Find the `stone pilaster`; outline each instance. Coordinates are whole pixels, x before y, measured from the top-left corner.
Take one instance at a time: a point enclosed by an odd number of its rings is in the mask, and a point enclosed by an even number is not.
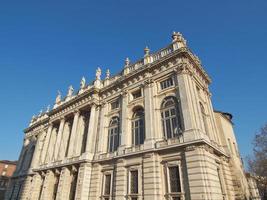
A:
[[[53,127],[51,132],[50,135],[48,142],[48,144],[46,148],[47,150],[46,152],[45,163],[48,163],[52,161],[53,155],[55,148],[56,141],[58,129],[55,127]]]
[[[108,122],[109,124],[107,115],[108,111],[108,105],[106,102],[102,104],[102,107],[100,112],[99,127],[100,125],[99,132],[99,141],[101,141],[102,142],[98,142],[98,152],[102,152],[102,153],[107,151],[108,135],[108,129],[107,131],[108,124]]]
[[[37,175],[36,173],[33,177],[33,179],[31,187],[30,199],[33,200],[39,199],[39,197],[41,194],[42,189],[43,185],[44,177],[41,176],[43,175],[41,175],[37,173]]]
[[[162,181],[159,175],[160,168],[159,161],[157,155],[150,153],[152,154],[145,154],[143,157],[143,179],[144,199],[162,200],[161,199],[163,198],[160,197],[161,185],[161,181]]]
[[[42,148],[40,158],[40,164],[43,164],[45,162],[45,158],[48,150],[48,147],[52,131],[53,125],[51,124],[50,123],[44,138],[44,142]]]
[[[90,191],[91,179],[92,167],[90,163],[82,163],[79,168],[78,177],[76,193],[75,199],[78,200],[88,200],[89,192]]]
[[[218,129],[216,125],[215,114],[214,116],[214,111],[211,101],[210,95],[208,96],[209,95],[205,95],[207,100],[207,105],[209,114],[210,118],[209,116],[210,126],[211,126],[214,139],[218,144],[221,144],[220,138],[219,136]]]
[[[200,120],[198,119],[197,119],[195,114],[197,111],[193,103],[193,98],[195,98],[191,93],[191,88],[189,82],[192,81],[190,73],[188,69],[188,64],[182,63],[180,63],[178,69],[177,77],[179,88],[179,94],[178,99],[180,99],[181,103],[181,107],[183,119],[184,131],[183,136],[184,134],[184,140],[185,142],[194,140],[202,138],[201,137],[201,135],[197,126],[196,120]]]
[[[78,130],[77,132],[79,117],[80,117],[80,113],[79,110],[77,110],[74,115],[74,118],[71,132],[69,144],[68,153],[68,157],[70,158],[74,156],[75,154],[75,145],[74,147],[75,141],[78,139],[76,139],[78,136]]]
[[[154,144],[155,135],[154,124],[154,104],[153,89],[154,82],[150,79],[145,82],[144,87],[145,106],[145,146],[146,150],[148,148],[153,148]]]
[[[75,138],[74,147],[74,156],[80,156],[82,151],[84,151],[85,147],[83,146],[87,145],[82,143],[86,143],[84,141],[88,135],[87,130],[88,132],[88,128],[85,132],[86,124],[86,120],[87,122],[86,116],[82,115],[81,114],[78,120],[78,124]]]
[[[54,183],[55,179],[54,174],[51,170],[48,170],[46,173],[43,185],[43,187],[40,200],[45,200],[52,199],[53,195],[54,187]]]
[[[34,153],[32,158],[31,167],[32,168],[34,168],[38,166],[40,162],[41,157],[41,153],[43,146],[43,144],[45,136],[45,134],[47,133],[43,132],[41,134],[37,136],[37,140]]]
[[[56,139],[56,141],[54,151],[52,158],[52,159],[54,162],[57,158],[59,151],[61,141],[64,129],[65,122],[65,118],[62,118],[60,122],[60,124]]]
[[[125,91],[122,93],[122,97],[121,114],[121,144],[122,148],[123,146],[125,147],[129,146],[127,137],[129,136],[130,137],[128,133],[129,133],[129,128],[128,109],[127,104],[128,106],[128,95],[129,95],[127,91]]]
[[[88,155],[94,152],[96,143],[96,134],[98,123],[98,119],[99,109],[94,103],[91,108],[89,124],[88,129],[88,133],[86,145],[86,151],[87,155]]]
[[[73,122],[68,121],[66,122],[65,122],[62,135],[61,138],[61,140],[58,154],[57,156],[57,160],[62,160],[66,157],[69,139],[71,131],[71,123]]]
[[[71,180],[71,174],[69,169],[70,168],[64,167],[63,168],[61,171],[59,182],[57,193],[56,200],[62,200],[69,199],[70,188]]]

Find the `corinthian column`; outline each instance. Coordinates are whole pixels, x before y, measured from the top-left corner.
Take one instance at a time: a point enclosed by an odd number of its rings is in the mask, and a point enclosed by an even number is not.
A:
[[[192,90],[190,82],[191,81],[192,81],[191,75],[189,69],[188,70],[189,64],[187,63],[181,62],[177,70],[177,77],[179,88],[179,98],[181,102],[182,114],[183,118],[184,132],[184,139],[185,141],[189,141],[197,139],[200,139],[200,133],[197,124],[196,119],[197,121],[197,117],[196,113],[198,112],[193,102],[196,97],[191,95],[193,94],[191,92]]]
[[[53,155],[52,160],[56,160],[57,158],[57,157],[59,150],[61,141],[64,128],[65,122],[65,118],[62,118],[60,122],[59,130],[58,131],[56,140],[55,147]]]
[[[37,136],[36,141],[35,151],[34,151],[31,163],[31,168],[34,168],[38,166],[39,165],[40,157],[41,149],[42,151],[43,141],[45,136],[43,136],[47,133],[43,132],[41,133]]]
[[[40,160],[41,160],[40,162],[42,165],[45,161],[45,158],[47,153],[49,144],[52,131],[53,125],[51,124],[50,123],[48,129],[46,133],[45,139],[41,153]]]
[[[145,128],[145,148],[152,148],[154,144],[153,143],[154,137],[155,139],[154,124],[154,105],[153,90],[153,86],[154,84],[152,80],[147,80],[145,83],[144,87],[145,105],[145,123],[146,121]]]
[[[98,143],[98,151],[101,152],[105,152],[106,150],[108,137],[107,134],[107,129],[108,123],[106,114],[108,113],[108,105],[106,102],[102,104],[102,106],[99,116],[100,114],[99,124],[100,128],[99,129],[99,141],[102,141]]]
[[[95,148],[96,140],[97,121],[98,115],[98,110],[95,104],[93,104],[91,108],[89,124],[88,129],[88,134],[86,144],[86,153],[93,153]]]
[[[69,158],[74,156],[74,149],[75,149],[74,145],[76,138],[78,134],[77,133],[77,128],[80,114],[79,110],[77,110],[74,115],[73,125],[72,128],[71,132],[69,145],[68,152],[68,156]]]
[[[129,126],[128,125],[129,122],[128,117],[128,107],[127,109],[128,101],[128,93],[129,92],[125,91],[122,93],[122,97],[121,114],[121,121],[120,119],[121,125],[121,146],[124,147],[122,146],[127,146],[128,144],[127,139],[127,135],[129,135],[130,131],[128,131]]]

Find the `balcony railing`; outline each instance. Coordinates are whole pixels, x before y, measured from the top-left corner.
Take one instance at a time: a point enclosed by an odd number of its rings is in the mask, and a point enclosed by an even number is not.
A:
[[[155,148],[159,148],[168,146],[176,144],[179,144],[184,142],[184,139],[182,135],[180,135],[180,136],[168,139],[167,139],[157,142],[155,146],[157,147]]]

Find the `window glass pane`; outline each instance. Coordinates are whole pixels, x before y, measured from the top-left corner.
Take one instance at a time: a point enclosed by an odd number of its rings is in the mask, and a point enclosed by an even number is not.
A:
[[[171,115],[174,116],[176,115],[175,109],[173,109],[175,108],[171,109]]]
[[[140,144],[143,144],[144,142],[144,132],[143,127],[140,127]]]
[[[169,180],[170,188],[171,192],[181,192],[180,179],[178,166],[172,166],[174,167],[169,167]]]
[[[139,121],[140,127],[142,127],[144,122],[142,117]]]
[[[167,137],[170,138],[172,137],[171,127],[170,120],[171,119],[167,119],[166,121],[166,125]]]
[[[138,172],[136,169],[135,171],[131,171],[130,174],[130,181],[131,179],[130,186],[130,190],[131,194],[138,194]]]
[[[109,147],[111,153],[113,150],[113,136],[111,134],[109,144],[110,149]]]
[[[138,145],[139,143],[139,130],[137,127],[135,130],[135,145]]]
[[[104,186],[105,190],[104,188],[104,194],[106,195],[110,195],[110,191],[111,181],[111,175],[109,174],[107,175],[105,175],[105,188]]]
[[[117,133],[114,137],[114,149],[116,152],[118,145],[118,137]]]
[[[139,91],[136,91],[132,93],[133,99],[134,99],[138,98],[142,96],[141,90],[137,90]]]
[[[119,100],[117,100],[111,103],[111,108],[112,110],[118,108],[119,108]]]
[[[165,117],[169,117],[169,110],[168,110],[166,111],[165,112]]]
[[[172,86],[173,85],[173,81],[172,78],[169,78],[169,79],[162,81],[160,84],[162,90]]]
[[[176,118],[172,118],[172,123],[173,133],[174,135],[178,135],[177,121]]]

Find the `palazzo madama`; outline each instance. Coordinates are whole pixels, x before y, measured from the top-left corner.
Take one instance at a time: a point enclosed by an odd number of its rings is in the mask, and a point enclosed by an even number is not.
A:
[[[28,127],[24,130],[25,136],[17,168],[6,195],[6,200],[138,200],[214,200],[259,199],[255,181],[245,174],[234,132],[231,114],[213,110],[209,88],[211,80],[202,65],[200,60],[187,46],[186,41],[180,33],[173,32],[172,40],[168,46],[152,54],[147,46],[144,50],[144,56],[136,62],[131,62],[127,57],[123,69],[118,75],[111,76],[109,69],[103,77],[100,67],[96,71],[95,79],[91,84],[87,84],[84,76],[80,83],[80,88],[76,92],[71,85],[65,98],[59,91],[53,108],[33,117]]]

